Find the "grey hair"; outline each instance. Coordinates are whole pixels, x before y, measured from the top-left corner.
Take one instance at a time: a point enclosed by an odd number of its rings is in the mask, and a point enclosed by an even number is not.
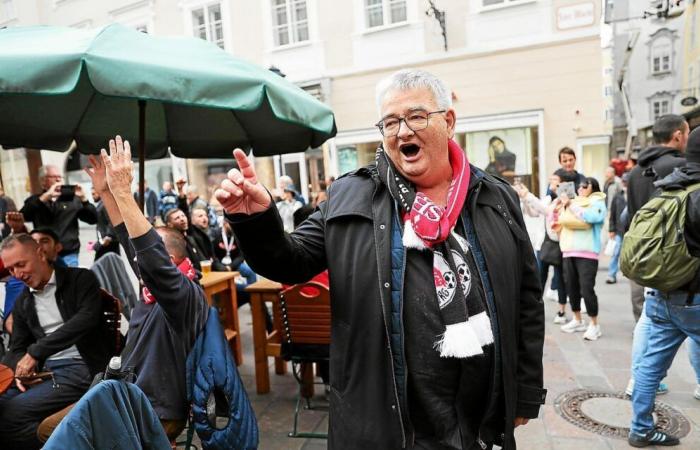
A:
[[[38,180],[42,180],[46,177],[47,169],[51,167],[52,168],[56,169],[58,172],[58,168],[54,165],[44,165],[39,167],[38,172]]]
[[[30,234],[24,233],[18,233],[16,234],[11,234],[0,243],[0,253],[6,250],[9,250],[17,245],[28,246],[34,250],[39,247],[34,239]]]
[[[198,193],[198,189],[196,185],[189,185],[186,190],[187,193],[190,194],[196,194]]]
[[[395,90],[402,91],[406,90],[424,88],[431,91],[439,109],[448,109],[452,107],[452,99],[451,92],[447,85],[441,80],[431,73],[420,69],[402,69],[379,81],[376,86],[376,101],[378,109],[381,110],[381,104],[388,91]]]

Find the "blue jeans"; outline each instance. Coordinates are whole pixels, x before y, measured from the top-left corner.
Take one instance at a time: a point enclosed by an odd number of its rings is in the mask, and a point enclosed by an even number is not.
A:
[[[664,294],[649,288],[645,293],[645,302],[644,311],[646,315],[648,324],[648,341],[646,349],[633,373],[635,384],[632,400],[633,413],[631,427],[631,433],[644,435],[654,428],[654,424],[652,415],[655,399],[656,390],[661,380],[665,377],[678,349],[686,338],[692,339],[696,344],[700,344],[700,294],[695,295],[690,306],[686,305],[687,293],[680,292],[668,294]]]
[[[10,389],[0,396],[0,447],[4,450],[20,449],[24,450],[39,449],[42,445],[39,441],[36,434],[38,426],[43,419],[71,404],[79,400],[88,389],[92,380],[88,367],[81,359],[70,359],[47,361],[44,365],[44,370],[53,371],[55,380],[58,386],[54,387],[51,380],[46,381],[29,388],[23,393],[13,385]]]
[[[76,253],[72,253],[63,255],[62,256],[58,256],[58,261],[66,267],[79,267],[79,254],[77,251]]]
[[[616,234],[614,238],[615,245],[614,249],[613,254],[610,261],[608,271],[608,277],[614,279],[616,278],[617,273],[619,269],[619,259],[621,248],[622,240],[622,236]]]

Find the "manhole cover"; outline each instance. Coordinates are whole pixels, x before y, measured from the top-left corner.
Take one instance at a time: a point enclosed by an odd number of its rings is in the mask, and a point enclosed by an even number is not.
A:
[[[585,430],[607,437],[627,439],[629,432],[629,423],[632,413],[631,404],[628,397],[624,393],[600,392],[585,390],[576,390],[562,393],[555,401],[554,406],[558,414],[569,422]],[[655,404],[654,414],[658,428],[680,439],[690,433],[690,425],[687,419],[679,412],[670,406],[658,401]]]

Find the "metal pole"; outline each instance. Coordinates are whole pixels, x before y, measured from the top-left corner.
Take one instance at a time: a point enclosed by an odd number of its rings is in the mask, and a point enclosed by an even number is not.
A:
[[[139,206],[142,211],[144,210],[144,200],[145,202],[144,194],[145,188],[144,184],[145,176],[145,118],[146,100],[138,100],[139,112],[139,142],[138,146],[139,158]]]

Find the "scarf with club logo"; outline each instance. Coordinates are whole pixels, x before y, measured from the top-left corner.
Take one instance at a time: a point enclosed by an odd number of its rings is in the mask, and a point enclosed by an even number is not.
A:
[[[196,271],[190,259],[186,257],[177,267],[180,272],[191,281],[196,277]],[[142,295],[146,304],[151,304],[156,302],[156,299],[147,287],[143,285],[142,290]]]
[[[404,247],[433,252],[433,275],[441,318],[445,328],[444,333],[436,337],[435,348],[443,357],[465,358],[483,354],[483,347],[493,343],[493,335],[484,297],[477,293],[478,288],[471,281],[479,279],[472,276],[468,259],[469,243],[454,231],[457,222],[467,197],[470,175],[469,165],[465,153],[455,141],[448,140],[449,158],[453,174],[446,207],[438,206],[422,192],[416,192],[415,187],[400,174],[381,146],[377,149],[376,162],[380,179],[387,187],[392,197],[399,204],[404,223],[403,240]]]

